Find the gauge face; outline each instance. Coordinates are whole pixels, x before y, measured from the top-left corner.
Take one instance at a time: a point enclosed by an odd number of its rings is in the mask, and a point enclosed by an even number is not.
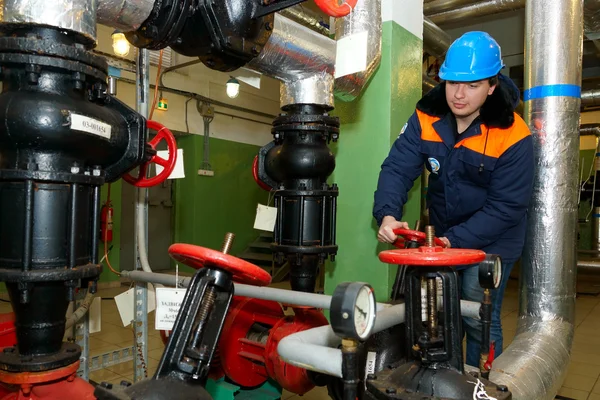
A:
[[[502,280],[502,262],[500,256],[496,255],[488,254],[484,260],[480,263],[479,268],[479,281],[481,286],[485,289],[495,289],[499,287]]]
[[[376,303],[374,291],[371,286],[366,283],[356,282],[346,282],[338,285],[335,290],[332,296],[330,315],[331,327],[339,337],[360,340],[364,340],[368,338],[371,333],[374,326],[376,314]]]
[[[375,307],[375,302],[372,289],[368,286],[362,286],[360,289],[356,298],[354,309],[354,323],[357,336],[363,339],[369,336],[370,332],[372,329],[374,321]]]
[[[502,278],[502,263],[500,257],[496,257],[494,261],[494,267],[493,276],[494,288],[498,288],[500,285]]]

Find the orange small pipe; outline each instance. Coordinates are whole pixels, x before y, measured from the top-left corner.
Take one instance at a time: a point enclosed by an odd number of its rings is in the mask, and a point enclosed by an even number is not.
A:
[[[352,12],[356,5],[358,0],[344,0],[343,4],[338,4],[338,0],[315,0],[316,5],[324,12],[328,15],[334,17],[338,18],[346,16]]]

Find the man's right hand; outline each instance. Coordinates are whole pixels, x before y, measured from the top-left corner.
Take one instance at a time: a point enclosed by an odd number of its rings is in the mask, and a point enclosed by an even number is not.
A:
[[[377,237],[380,242],[387,243],[394,243],[397,239],[397,235],[392,230],[397,229],[401,228],[404,229],[409,229],[408,223],[404,222],[397,221],[393,216],[387,216],[383,218]]]

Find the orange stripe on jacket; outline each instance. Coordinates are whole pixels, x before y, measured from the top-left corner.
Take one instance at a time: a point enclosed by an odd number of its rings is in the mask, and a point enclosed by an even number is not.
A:
[[[421,139],[426,141],[435,142],[443,142],[442,138],[439,135],[435,130],[432,125],[441,119],[438,117],[431,116],[418,110],[417,111],[417,115],[421,125]]]

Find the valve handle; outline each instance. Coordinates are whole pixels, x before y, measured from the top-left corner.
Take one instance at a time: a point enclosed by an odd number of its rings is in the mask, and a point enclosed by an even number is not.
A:
[[[155,153],[150,160],[140,165],[137,178],[129,173],[123,174],[123,179],[127,182],[137,187],[144,187],[144,188],[156,186],[166,180],[170,175],[175,167],[177,156],[177,143],[171,131],[161,124],[155,121],[147,120],[147,128],[158,131],[156,136],[148,142],[151,148],[155,151],[159,142],[162,140],[166,141],[170,157],[166,160]],[[160,173],[153,177],[147,179],[146,174],[148,167],[153,163],[160,165],[164,168]]]
[[[389,250],[380,252],[379,257],[380,261],[390,264],[415,266],[420,267],[451,266],[469,265],[479,263],[485,259],[486,253],[480,250],[458,249],[446,249],[438,246],[434,247],[429,247],[423,246],[418,248]]]
[[[421,231],[399,228],[393,230],[394,234],[398,235],[408,241],[414,241],[420,244],[426,244],[426,233]],[[392,244],[395,246],[402,249],[405,245],[404,241],[400,237]],[[436,246],[445,247],[445,243],[438,238],[436,236],[434,240]]]
[[[252,169],[253,177],[256,183],[263,189],[270,192],[272,189],[272,187],[268,185],[259,178],[258,173],[258,155],[256,155],[254,159]]]
[[[222,252],[199,246],[187,244],[173,244],[168,249],[169,255],[175,260],[195,269],[206,268],[204,267],[222,269],[232,274],[232,278],[235,282],[249,284],[259,286],[265,286],[271,283],[271,275],[261,268],[253,264],[239,258],[226,254]]]
[[[346,16],[351,13],[357,4],[358,0],[344,0],[342,4],[338,4],[338,0],[315,0],[315,4],[325,13],[330,16],[338,18]]]

